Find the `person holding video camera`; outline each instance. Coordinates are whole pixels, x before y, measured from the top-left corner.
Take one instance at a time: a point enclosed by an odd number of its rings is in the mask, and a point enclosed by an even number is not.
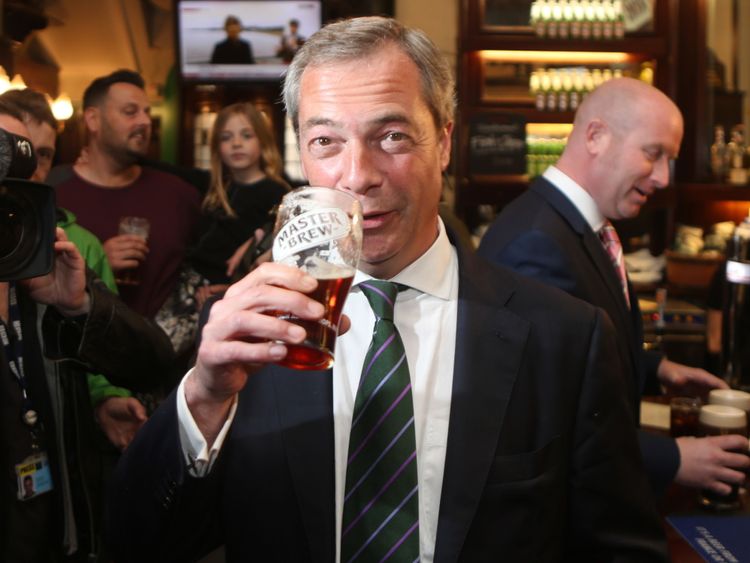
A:
[[[4,255],[0,271],[0,391],[0,465],[4,474],[0,502],[0,561],[97,561],[99,552],[99,511],[102,482],[97,474],[102,459],[88,446],[94,427],[86,380],[76,366],[99,370],[116,383],[137,390],[146,390],[161,383],[174,359],[169,341],[157,326],[126,307],[86,266],[77,248],[58,227],[53,238],[31,248],[29,256]],[[29,178],[36,168],[27,130],[16,107],[0,99],[0,144],[0,170]],[[54,215],[17,205],[23,199],[23,190],[34,191],[50,189],[34,182],[4,179],[0,200],[3,212],[21,209],[21,213],[37,211],[43,232],[53,232],[42,223]],[[38,260],[37,254],[50,256],[50,265]],[[45,358],[55,359],[55,370],[51,372]],[[27,161],[15,167],[12,156]],[[29,494],[27,481],[33,482],[33,494]],[[30,248],[22,240],[16,248]],[[24,151],[13,150],[23,145]]]
[[[96,419],[104,434],[112,445],[120,451],[125,448],[146,417],[145,407],[127,389],[114,386],[101,374],[87,374],[90,396]],[[31,180],[45,183],[55,155],[58,124],[44,95],[29,88],[21,90],[10,90],[0,95],[0,100],[10,103],[18,110],[28,131],[37,162]],[[101,243],[95,235],[77,223],[75,215],[68,210],[57,207],[57,225],[63,229],[68,239],[75,244],[87,265],[113,293],[118,293],[114,276]]]

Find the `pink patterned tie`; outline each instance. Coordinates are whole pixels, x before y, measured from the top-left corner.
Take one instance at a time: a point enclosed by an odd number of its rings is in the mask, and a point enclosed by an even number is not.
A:
[[[603,227],[599,230],[598,234],[601,241],[611,260],[622,286],[623,292],[628,308],[630,308],[630,303],[628,291],[627,278],[623,255],[623,251],[621,243],[616,231],[612,224],[607,220]]]

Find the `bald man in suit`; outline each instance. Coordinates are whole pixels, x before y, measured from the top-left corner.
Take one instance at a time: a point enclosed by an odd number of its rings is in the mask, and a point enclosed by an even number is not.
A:
[[[494,262],[510,267],[520,273],[557,287],[606,311],[617,329],[620,360],[626,369],[633,413],[638,417],[641,394],[648,378],[654,378],[671,393],[693,396],[727,384],[704,370],[681,365],[660,354],[643,350],[643,331],[638,299],[625,274],[621,244],[614,262],[602,240],[609,233],[606,243],[611,248],[612,227],[610,221],[635,217],[650,195],[669,184],[669,164],[678,154],[683,131],[682,115],[673,102],[659,90],[635,79],[623,78],[606,82],[586,98],[579,109],[565,149],[557,164],[551,167],[522,194],[502,211],[488,230],[480,245],[479,253]],[[639,443],[654,490],[661,493],[672,480],[684,485],[710,489],[719,494],[728,494],[731,486],[744,480],[743,470],[750,465],[747,457],[730,451],[748,447],[737,435],[697,439],[690,437],[674,439],[641,432]]]

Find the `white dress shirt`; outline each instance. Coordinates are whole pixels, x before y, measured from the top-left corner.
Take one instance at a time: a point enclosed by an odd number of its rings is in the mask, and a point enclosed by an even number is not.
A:
[[[595,233],[598,233],[600,229],[604,226],[606,219],[599,210],[595,201],[586,190],[564,173],[554,166],[549,166],[542,176],[560,190],[571,202],[579,211]]]
[[[428,251],[391,280],[412,288],[398,293],[394,315],[394,321],[404,342],[411,379],[414,408],[419,490],[420,545],[420,562],[425,563],[433,562],[447,443],[453,378],[458,300],[458,261],[455,249],[449,242],[444,226],[440,220],[438,237]],[[340,561],[340,541],[349,435],[356,393],[363,363],[373,332],[375,317],[365,296],[355,284],[371,278],[358,270],[343,312],[354,320],[349,331],[337,339],[333,372],[333,405],[335,449],[335,494],[337,545],[337,562]],[[236,403],[225,425],[210,451],[191,416],[184,395],[184,378],[177,395],[177,406],[182,447],[192,474],[197,476],[204,475],[210,470],[234,416]]]

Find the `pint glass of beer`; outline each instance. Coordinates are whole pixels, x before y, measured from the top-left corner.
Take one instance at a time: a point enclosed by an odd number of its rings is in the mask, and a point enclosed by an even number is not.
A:
[[[702,402],[700,398],[694,397],[673,397],[670,401],[670,434],[673,437],[692,436],[697,436],[699,425],[699,416]]]
[[[700,436],[712,436],[730,434],[739,434],[747,437],[748,433],[747,418],[744,411],[734,407],[714,404],[702,406],[700,414]],[[699,499],[701,506],[718,511],[734,510],[740,508],[739,485],[733,485],[731,493],[725,496],[719,495],[711,491],[701,490]],[[746,449],[739,453],[748,453]]]
[[[145,240],[148,240],[150,229],[150,223],[148,219],[142,217],[130,216],[121,217],[118,227],[118,234],[123,235],[125,234],[137,236]],[[116,284],[123,286],[134,286],[140,283],[139,275],[140,263],[139,266],[131,269],[119,271],[116,276]]]
[[[709,394],[708,403],[735,407],[745,411],[750,427],[750,393],[734,389],[712,389]]]
[[[357,199],[347,193],[330,188],[314,187],[302,187],[285,194],[277,213],[276,230],[272,251],[274,261],[300,268],[318,280],[318,287],[309,295],[324,305],[325,311],[323,318],[318,321],[309,321],[284,313],[276,315],[303,327],[307,333],[305,340],[299,345],[286,344],[288,351],[287,356],[278,363],[287,367],[304,370],[322,370],[332,366],[334,359],[334,348],[341,312],[353,280],[362,247],[362,220],[361,207]]]

